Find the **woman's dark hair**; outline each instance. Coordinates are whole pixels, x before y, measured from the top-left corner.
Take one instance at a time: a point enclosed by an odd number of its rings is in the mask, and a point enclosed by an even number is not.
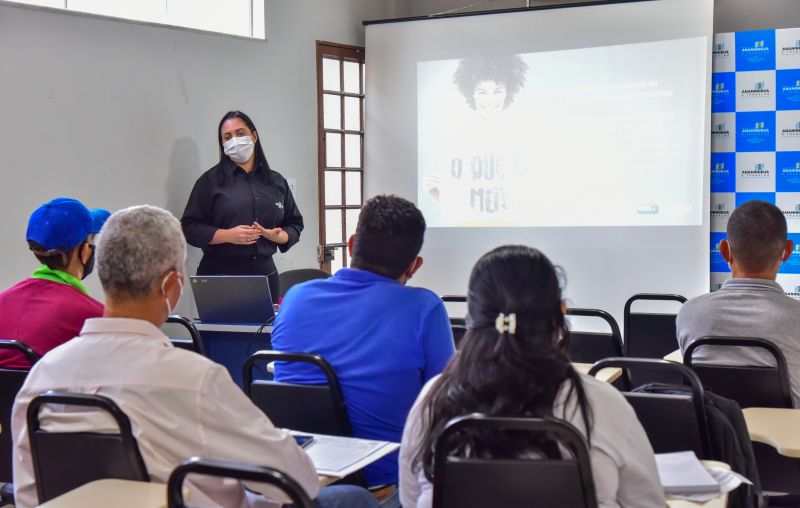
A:
[[[568,329],[562,309],[561,274],[540,250],[522,246],[502,246],[491,251],[479,259],[471,272],[468,294],[468,328],[459,351],[432,387],[422,403],[422,419],[423,438],[414,458],[414,470],[421,466],[428,480],[433,481],[434,444],[450,419],[472,413],[510,417],[552,417],[555,399],[562,387],[568,390],[565,397],[577,396],[577,410],[581,411],[588,438],[592,419],[590,406],[578,374],[571,365],[568,353]],[[507,431],[502,433],[470,430],[456,435],[449,442],[448,454],[467,455],[474,457],[511,457],[554,450],[552,442],[544,438],[537,441],[528,434]],[[516,318],[516,331],[499,332],[496,323],[501,313],[507,316],[514,314]]]
[[[506,98],[503,107],[507,108],[513,101],[515,96],[525,86],[525,75],[529,67],[518,55],[499,55],[492,57],[466,58],[459,61],[459,65],[453,76],[453,81],[459,89],[470,107],[476,110],[476,104],[473,96],[476,85],[482,81],[492,81],[502,84],[506,87]]]
[[[225,121],[235,118],[241,119],[246,125],[251,132],[258,132],[254,124],[248,115],[240,111],[229,111],[224,115],[220,121],[217,129],[220,163],[229,158],[224,152],[221,128]],[[261,136],[259,135],[255,145],[256,163],[262,161],[268,169],[268,164],[261,145]]]

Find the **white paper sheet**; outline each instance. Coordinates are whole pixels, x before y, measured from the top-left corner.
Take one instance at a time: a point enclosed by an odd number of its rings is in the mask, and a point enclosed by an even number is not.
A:
[[[315,434],[293,432],[293,434],[313,435],[314,440],[304,449],[312,460],[319,474],[341,478],[359,470],[381,458],[399,449],[400,444],[391,442]]]

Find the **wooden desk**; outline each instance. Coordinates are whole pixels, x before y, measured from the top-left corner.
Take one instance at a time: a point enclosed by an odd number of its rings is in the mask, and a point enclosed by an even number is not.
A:
[[[715,498],[705,502],[698,502],[667,498],[667,506],[670,508],[696,508],[700,507],[707,508],[726,508],[727,506],[728,494],[726,493]],[[721,467],[726,469],[730,469],[729,465],[722,462],[702,460],[701,462],[704,466],[711,467]]]
[[[225,332],[236,333],[253,334],[260,330],[262,334],[268,335],[272,333],[273,328],[271,325],[265,326],[246,324],[230,324],[208,323],[203,323],[195,321],[194,323],[199,332]]]
[[[726,508],[727,504],[728,494],[721,494],[720,496],[705,502],[700,502],[667,498],[667,506],[670,508]]]
[[[767,444],[775,448],[781,455],[792,458],[800,458],[800,416],[800,409],[776,408],[764,408],[753,407],[742,409],[751,440]]]
[[[622,374],[622,370],[619,368],[612,368],[614,367],[601,370],[598,374],[597,379],[607,382],[612,382],[619,378]],[[593,364],[572,362],[572,364],[580,373],[588,374]],[[273,361],[267,364],[267,371],[273,375],[275,366]]]
[[[118,508],[166,508],[166,485],[162,484],[114,479],[105,479],[91,482],[40,505],[43,508],[103,508],[111,506]]]
[[[40,505],[40,508],[105,508],[111,506],[115,508],[166,508],[166,484],[143,482],[114,479],[105,479],[91,482]],[[319,475],[320,487],[326,486],[338,480],[338,478]]]
[[[663,357],[663,359],[669,361],[682,364],[683,362],[683,355],[680,349],[678,349]]]
[[[606,368],[597,373],[596,379],[610,383],[619,378],[622,374],[622,369],[613,367]],[[594,364],[572,362],[572,364],[575,369],[584,374],[588,374],[593,365]]]

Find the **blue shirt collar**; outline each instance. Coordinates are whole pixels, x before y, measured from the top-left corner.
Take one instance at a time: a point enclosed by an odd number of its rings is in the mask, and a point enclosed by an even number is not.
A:
[[[361,282],[393,282],[399,284],[401,283],[395,279],[366,270],[363,270],[351,268],[342,268],[333,275],[333,278],[350,281]]]

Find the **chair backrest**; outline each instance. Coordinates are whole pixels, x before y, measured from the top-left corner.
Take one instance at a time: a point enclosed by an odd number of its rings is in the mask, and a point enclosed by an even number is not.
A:
[[[613,367],[625,369],[631,377],[636,376],[637,371],[659,374],[664,373],[682,378],[684,382],[691,390],[691,394],[685,395],[623,391],[624,395],[635,411],[656,453],[664,453],[689,450],[693,450],[699,458],[711,459],[711,449],[703,386],[695,374],[683,365],[662,360],[631,358],[610,358],[599,361],[590,369],[589,374],[594,375],[604,368]]]
[[[236,479],[242,481],[265,483],[275,486],[281,490],[289,497],[296,508],[312,508],[316,506],[309,498],[301,486],[291,477],[280,471],[267,467],[194,457],[185,461],[174,469],[168,480],[167,489],[167,508],[186,508],[182,486],[187,476],[191,474]]]
[[[624,327],[624,348],[625,356],[639,358],[647,358],[660,359],[678,348],[676,325],[676,314],[670,313],[632,312],[631,308],[636,301],[656,301],[685,303],[686,298],[676,294],[658,294],[642,293],[632,296],[626,303],[624,309],[623,323]],[[638,369],[636,374],[632,374],[631,381],[635,386],[641,384],[640,379],[644,377],[650,381],[656,381],[664,383],[676,384],[680,382],[680,378],[669,372],[665,373]]]
[[[275,426],[306,432],[344,436],[351,436],[352,432],[344,400],[337,377],[331,365],[320,356],[315,354],[272,351],[258,351],[249,357],[245,363],[243,371],[243,384],[245,393],[269,418]],[[253,380],[252,372],[256,362],[276,362],[274,361],[310,363],[320,369],[327,380],[326,385],[307,385],[265,380]]]
[[[622,339],[619,327],[616,321],[609,313],[598,309],[568,308],[566,314],[570,316],[577,316],[598,318],[604,320],[610,328],[610,332],[591,332],[570,330],[570,356],[572,361],[583,363],[593,363],[604,358],[623,356],[623,348]]]
[[[637,301],[676,301],[682,303],[686,303],[686,298],[676,294],[661,294],[641,293],[633,296],[627,300],[624,309],[624,346],[626,356],[640,358],[651,358],[660,359],[677,348],[677,336],[675,322],[676,314],[664,313],[639,313],[630,311],[633,303]]]
[[[27,409],[27,423],[38,498],[42,503],[94,480],[109,478],[142,481],[149,481],[146,467],[131,429],[130,420],[112,400],[104,396],[50,391],[34,398]],[[41,429],[39,414],[41,407],[48,404],[54,404],[98,409],[107,413],[115,420],[119,428],[119,434],[106,434],[87,432],[46,432]]]
[[[453,321],[451,318],[451,328],[455,345],[457,349],[467,333],[467,329],[466,325],[457,324],[453,323]]]
[[[585,440],[578,430],[568,423],[557,419],[515,418],[488,417],[480,414],[473,414],[450,420],[435,443],[433,508],[448,508],[478,506],[516,508],[535,506],[550,506],[562,508],[580,508],[597,506],[588,447]],[[450,456],[448,442],[460,432],[476,430],[487,431],[511,431],[545,435],[571,452],[572,457],[521,458],[517,457],[479,458]]]
[[[3,430],[0,434],[0,483],[12,482],[12,448],[11,415],[14,401],[28,374],[30,369],[0,369],[0,426]],[[32,366],[40,357],[34,350],[24,343],[13,340],[0,340],[0,350],[12,350],[21,353],[29,360]]]
[[[185,317],[178,315],[170,315],[167,319],[166,323],[175,324],[179,325],[185,328],[188,332],[190,339],[174,338],[170,338],[170,340],[175,347],[188,350],[193,351],[204,356],[206,356],[205,350],[201,335],[192,321]]]
[[[279,283],[280,289],[278,298],[273,298],[274,303],[278,303],[279,299],[285,296],[289,289],[294,285],[312,280],[329,278],[331,274],[323,270],[314,268],[306,268],[304,269],[296,269],[283,272],[279,274]]]
[[[695,372],[702,382],[705,388],[719,395],[736,401],[742,408],[759,407],[793,408],[793,404],[787,363],[782,351],[773,343],[765,339],[738,337],[718,337],[708,336],[696,339],[687,348],[684,355],[684,364]],[[694,363],[693,357],[696,350],[704,346],[712,347],[716,350],[727,349],[728,358],[736,354],[734,348],[757,348],[765,351],[774,358],[775,367],[753,366],[731,366]]]
[[[465,317],[449,317],[455,345],[458,347],[467,330]],[[442,301],[446,304],[449,303],[457,303],[466,304],[467,300],[467,297],[463,295],[446,295],[441,297]]]

